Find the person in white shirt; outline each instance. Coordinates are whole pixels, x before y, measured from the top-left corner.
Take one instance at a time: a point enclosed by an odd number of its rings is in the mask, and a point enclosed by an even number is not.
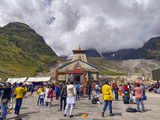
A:
[[[71,106],[70,109],[70,118],[73,117],[72,112],[75,102],[76,93],[76,89],[74,85],[73,86],[73,82],[69,82],[67,86],[67,103],[64,114],[65,118],[66,116],[66,115],[69,105]]]
[[[49,102],[49,94],[48,96],[49,92],[49,86],[47,86],[45,90],[45,95],[44,102],[45,100],[45,105],[48,106]]]

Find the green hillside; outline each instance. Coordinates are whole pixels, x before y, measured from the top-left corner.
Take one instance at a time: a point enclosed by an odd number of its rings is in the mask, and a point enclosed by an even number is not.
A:
[[[4,27],[0,28],[0,76],[1,78],[12,77],[31,76],[32,76],[39,72],[43,72],[48,71],[49,66],[53,65],[55,64],[57,60],[57,56],[56,55],[52,50],[45,42],[43,38],[27,25],[26,24],[15,22],[17,23],[10,23]]]
[[[121,63],[121,61],[115,60],[116,61],[112,60],[106,60],[103,58],[97,58],[92,57],[88,58],[88,61],[94,65],[97,66],[101,75],[110,75],[114,76],[119,75],[126,75],[126,73],[113,71],[114,70],[118,68],[119,68],[119,67]]]

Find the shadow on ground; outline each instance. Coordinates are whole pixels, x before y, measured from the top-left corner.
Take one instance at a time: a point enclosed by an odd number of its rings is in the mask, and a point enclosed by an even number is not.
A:
[[[22,120],[22,118],[29,117],[29,115],[39,113],[41,111],[32,111],[34,112],[29,112],[18,115],[20,116],[16,116],[6,119],[9,120]]]

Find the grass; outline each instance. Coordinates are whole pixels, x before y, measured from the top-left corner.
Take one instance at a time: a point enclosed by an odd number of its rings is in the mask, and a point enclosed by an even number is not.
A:
[[[45,42],[43,38],[39,35],[32,29],[29,26],[22,23],[11,23],[1,28],[0,29],[0,78],[15,77],[33,76],[40,72],[46,72],[48,71],[50,66],[55,65],[58,59],[58,58],[54,52]]]
[[[100,74],[105,75],[117,76],[122,75],[126,75],[126,73],[120,72],[116,72],[111,70],[111,69],[115,69],[119,66],[120,62],[121,61],[107,60],[106,60],[102,58],[88,58],[88,61],[97,67],[98,67]]]

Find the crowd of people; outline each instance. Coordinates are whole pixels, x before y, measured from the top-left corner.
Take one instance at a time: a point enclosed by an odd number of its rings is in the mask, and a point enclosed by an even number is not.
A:
[[[148,89],[149,89],[149,92],[153,92],[159,94],[160,94],[160,90],[159,81],[156,82],[151,84]]]
[[[15,98],[16,102],[15,104],[14,111],[16,115],[19,115],[20,110],[25,93],[26,95],[27,90],[25,86],[24,87],[22,83],[21,82],[18,86],[14,85],[16,84],[12,85],[9,83],[3,83],[5,84],[1,84],[0,87],[1,103],[1,111],[0,120],[2,120],[6,119],[6,116],[9,109],[8,108],[8,104],[11,102],[13,102],[13,98]],[[11,107],[13,107],[12,105]]]
[[[35,86],[33,85],[25,85],[21,83],[17,85],[17,84],[12,85],[8,83],[4,83],[4,84],[0,86],[1,100],[1,113],[0,120],[4,120],[6,117],[9,108],[8,105],[15,98],[16,103],[14,109],[14,111],[17,116],[19,115],[24,96],[25,96],[27,92],[29,93],[30,91],[31,97],[35,92],[37,95],[37,102],[36,104],[41,107],[42,106],[50,107],[54,104],[54,100],[53,99],[59,100],[59,111],[63,111],[64,113],[64,117],[68,116],[67,115],[68,110],[70,107],[69,118],[73,117],[73,112],[76,101],[80,100],[81,96],[88,96],[88,100],[90,100],[92,104],[103,104],[104,102],[104,106],[102,112],[102,117],[106,116],[105,115],[105,111],[109,105],[109,110],[110,116],[113,116],[112,109],[112,102],[113,100],[118,101],[121,96],[123,99],[124,104],[129,104],[136,103],[137,105],[137,112],[144,112],[145,110],[143,101],[147,99],[145,92],[146,87],[142,84],[138,83],[132,84],[128,83],[123,85],[119,85],[115,83],[109,84],[108,80],[105,83],[101,84],[96,83],[92,82],[88,82],[85,95],[84,95],[81,84],[79,82],[75,83],[72,81],[68,80],[67,84],[64,82],[60,84],[51,84]],[[140,109],[140,103],[142,107],[141,111]]]

